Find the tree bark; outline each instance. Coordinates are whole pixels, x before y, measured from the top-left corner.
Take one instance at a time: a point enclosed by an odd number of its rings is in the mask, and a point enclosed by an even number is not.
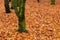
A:
[[[55,0],[51,0],[51,5],[54,5],[55,4]]]
[[[17,0],[13,1],[15,0],[12,0],[12,4],[16,14],[18,18],[18,32],[22,33],[23,32],[27,32],[26,28],[24,27],[26,26],[25,21],[25,13],[24,15],[25,11],[25,1],[27,0],[19,0],[17,3]],[[19,8],[20,9],[17,8],[18,6]]]
[[[4,0],[4,4],[6,13],[10,13],[9,1],[10,0]]]
[[[41,0],[37,0],[38,4],[40,1]]]
[[[19,27],[18,31],[21,32],[27,32],[26,28],[25,19],[25,13],[24,15],[25,11],[25,4],[26,0],[20,0],[19,11],[18,19],[19,23]]]

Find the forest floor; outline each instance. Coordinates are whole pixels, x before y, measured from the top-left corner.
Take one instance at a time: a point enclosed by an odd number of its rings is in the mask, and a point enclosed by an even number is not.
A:
[[[18,26],[18,19],[14,11],[15,10],[11,10],[11,13],[6,14],[5,11],[4,4],[4,0],[0,0],[0,40],[60,40],[60,0],[56,0],[56,4],[54,5],[50,5],[50,0],[40,0],[40,3],[37,2],[37,0],[27,0],[26,3],[25,17],[26,19],[26,29],[27,29],[29,33],[23,33],[25,32],[21,33],[17,32]]]

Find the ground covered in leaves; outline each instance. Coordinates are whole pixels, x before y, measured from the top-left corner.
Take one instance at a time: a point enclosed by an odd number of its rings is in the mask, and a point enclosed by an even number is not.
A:
[[[56,5],[50,5],[50,0],[40,0],[40,3],[37,2],[37,0],[27,0],[26,3],[26,7],[24,8],[26,8],[25,12],[26,24],[26,29],[27,29],[29,33],[21,33],[17,32],[18,26],[18,19],[14,11],[15,10],[11,10],[11,13],[7,14],[6,15],[4,8],[5,10],[4,5],[4,0],[0,0],[0,40],[60,40],[60,0],[56,0]]]

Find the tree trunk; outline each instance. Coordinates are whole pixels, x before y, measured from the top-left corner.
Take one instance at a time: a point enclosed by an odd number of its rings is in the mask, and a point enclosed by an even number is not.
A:
[[[25,11],[25,4],[26,0],[20,0],[19,11],[18,19],[19,23],[19,27],[18,31],[21,32],[27,32],[27,31],[25,27],[26,26],[25,21],[25,13],[24,15]]]
[[[51,0],[51,5],[54,5],[55,4],[55,0]]]
[[[10,0],[4,0],[4,4],[6,13],[10,13],[9,1]]]
[[[41,0],[37,0],[38,4],[40,1]]]
[[[20,33],[24,32],[28,32],[27,31],[25,27],[26,26],[25,21],[25,14],[24,16],[25,8],[25,0],[19,0],[19,2],[17,2],[17,0],[14,1],[14,0],[12,2],[13,7],[18,18],[18,24],[19,28],[18,26],[18,32],[22,32]],[[18,6],[19,8],[20,9],[17,8]]]

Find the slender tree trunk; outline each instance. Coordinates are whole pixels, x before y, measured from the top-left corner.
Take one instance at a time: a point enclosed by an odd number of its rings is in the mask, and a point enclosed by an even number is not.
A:
[[[25,13],[24,15],[25,11],[25,4],[26,0],[20,0],[19,11],[18,19],[19,23],[17,24],[19,24],[19,28],[18,31],[21,32],[27,32],[26,28],[25,19]]]
[[[11,2],[11,0],[8,1]]]
[[[4,0],[4,4],[6,13],[10,13],[9,1],[10,0]]]
[[[40,1],[41,0],[37,0],[38,4]]]
[[[55,0],[51,0],[51,5],[54,5],[55,4]]]
[[[25,27],[26,26],[25,21],[25,14],[24,16],[25,8],[25,1],[27,0],[19,0],[17,3],[17,0],[13,1],[15,0],[12,0],[12,4],[14,8],[16,14],[18,18],[18,32],[22,32],[20,33],[24,32],[28,32],[27,31]],[[19,8],[20,9],[17,8],[18,6]]]

